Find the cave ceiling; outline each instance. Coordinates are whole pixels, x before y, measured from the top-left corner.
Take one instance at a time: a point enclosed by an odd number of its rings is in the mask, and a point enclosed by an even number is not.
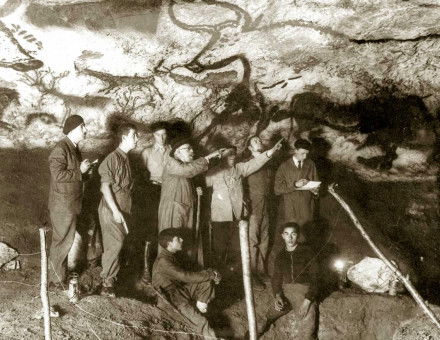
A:
[[[321,126],[321,136],[333,145],[340,143],[342,147],[329,152],[334,159],[354,164],[358,159],[394,152],[400,166],[407,166],[406,159],[399,156],[411,151],[417,153],[414,163],[427,163],[418,173],[430,169],[429,161],[432,157],[432,145],[436,143],[437,113],[440,103],[439,84],[440,52],[440,5],[435,1],[318,0],[158,1],[0,0],[0,112],[1,146],[47,146],[53,143],[66,116],[77,112],[87,119],[91,136],[99,136],[104,132],[108,117],[115,114],[147,124],[159,119],[183,119],[193,127],[198,140],[207,146],[218,133],[241,149],[250,133],[259,133],[268,140],[278,134],[290,139],[292,132],[308,137],[312,127]],[[365,131],[365,117],[389,116],[379,130]],[[406,124],[398,125],[403,118]]]

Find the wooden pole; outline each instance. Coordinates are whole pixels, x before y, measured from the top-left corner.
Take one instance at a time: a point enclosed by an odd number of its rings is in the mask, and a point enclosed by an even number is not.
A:
[[[197,195],[197,202],[196,223],[196,230],[195,241],[196,239],[195,252],[196,252],[195,259],[200,267],[204,267],[203,249],[202,240],[200,229],[200,225],[201,205],[201,197],[202,195],[198,190]]]
[[[249,340],[254,340],[258,339],[256,318],[254,304],[254,300],[252,286],[250,264],[250,256],[249,243],[248,228],[249,226],[248,221],[242,220],[239,223],[239,228],[240,244],[242,264],[243,280],[244,287],[249,329]]]
[[[151,283],[152,280],[151,277],[149,261],[150,255],[151,242],[147,241],[146,240],[144,255],[144,271],[141,280],[142,283],[147,284],[147,285]]]
[[[151,242],[147,241],[146,240],[144,255],[144,270],[147,271],[149,270],[149,266],[150,248]]]
[[[392,262],[388,260],[382,252],[376,245],[369,236],[351,209],[348,205],[334,190],[335,185],[334,183],[329,186],[329,192],[338,202],[348,214],[355,226],[360,232],[362,236],[367,242],[373,250],[381,259],[392,271],[405,286],[417,303],[421,308],[425,314],[429,317],[436,326],[440,329],[440,323],[433,311],[429,308],[415,288],[412,284],[409,278],[405,277],[400,271]]]
[[[40,235],[41,261],[41,287],[40,292],[42,304],[43,313],[44,321],[44,326],[45,340],[51,340],[51,327],[50,312],[50,308],[49,299],[47,291],[47,275],[48,271],[47,264],[46,241],[45,236],[45,231],[44,227],[39,229]]]

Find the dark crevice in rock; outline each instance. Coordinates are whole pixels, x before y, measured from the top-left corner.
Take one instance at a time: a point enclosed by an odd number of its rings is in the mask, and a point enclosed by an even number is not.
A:
[[[376,43],[381,44],[379,43],[396,42],[413,42],[425,40],[433,38],[435,39],[440,38],[440,34],[438,33],[434,33],[430,34],[412,38],[401,39],[397,38],[391,38],[371,39],[350,39],[350,43],[351,42],[358,44]]]

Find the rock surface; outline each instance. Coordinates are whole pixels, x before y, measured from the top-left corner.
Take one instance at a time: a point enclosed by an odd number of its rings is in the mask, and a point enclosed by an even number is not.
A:
[[[18,252],[17,251],[6,244],[2,242],[0,242],[0,267],[1,267],[17,257],[18,256]]]
[[[322,302],[319,308],[320,314],[318,338],[322,340],[345,339],[374,339],[383,340],[392,339],[395,333],[396,335],[395,339],[428,339],[430,335],[432,339],[436,338],[436,334],[427,317],[420,317],[422,311],[409,296],[401,296],[393,297],[386,295],[360,294],[352,292],[335,292]],[[425,334],[426,337],[418,338],[415,334]],[[438,307],[434,310],[438,311]],[[413,335],[412,338],[408,335]]]

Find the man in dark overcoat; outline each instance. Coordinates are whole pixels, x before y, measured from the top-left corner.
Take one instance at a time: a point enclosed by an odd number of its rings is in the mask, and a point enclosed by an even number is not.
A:
[[[72,115],[66,119],[62,132],[66,135],[55,147],[50,154],[49,159],[50,179],[49,202],[48,204],[53,231],[50,252],[50,267],[51,271],[50,282],[56,287],[61,288],[66,279],[67,273],[67,257],[73,243],[75,235],[78,216],[81,210],[83,191],[83,175],[88,172],[91,164],[88,159],[81,161],[81,155],[78,147],[78,143],[85,138],[87,130],[82,117],[77,115]]]

